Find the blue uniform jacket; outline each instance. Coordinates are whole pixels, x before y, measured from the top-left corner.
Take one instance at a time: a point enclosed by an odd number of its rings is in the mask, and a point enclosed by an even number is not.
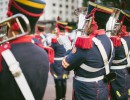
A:
[[[123,45],[116,47],[115,48],[115,55],[114,60],[118,60],[123,59],[126,57]],[[126,36],[122,37],[127,43],[129,49],[130,51],[130,36]],[[116,64],[113,64],[112,62],[113,67],[114,66],[126,65],[127,64],[127,60],[124,61],[120,63]]]
[[[105,75],[105,69],[99,70],[101,71],[93,72],[89,72],[81,68],[80,69],[80,65],[84,63],[85,64],[94,68],[100,68],[104,67],[104,64],[100,53],[97,47],[93,41],[92,45],[94,46],[90,49],[84,49],[76,47],[76,49],[77,49],[75,53],[72,53],[72,52],[68,55],[67,55],[66,59],[66,63],[67,61],[69,65],[67,69],[65,70],[73,70],[74,68],[75,75],[82,77],[90,78],[94,78],[100,76]],[[108,57],[108,59],[110,59],[111,53],[111,46],[109,38],[104,34],[105,35],[97,35],[96,38],[98,38],[100,40],[104,47]],[[114,57],[114,53],[113,51],[113,55]],[[111,65],[111,61],[109,64]],[[112,59],[111,60],[112,62]]]
[[[50,67],[51,67],[51,72],[54,77],[54,78],[59,79],[63,79],[63,75],[66,74],[67,76],[68,72],[69,71],[64,70],[62,66],[62,59],[60,60],[55,60],[55,58],[61,58],[65,56],[66,52],[66,51],[63,45],[59,44],[58,40],[57,42],[54,43],[52,42],[51,46],[54,50],[55,55],[54,62],[55,63],[52,63]],[[57,76],[56,78],[54,75],[54,74]]]
[[[26,43],[20,43],[12,44],[10,49],[14,55],[16,59],[20,64],[20,66],[24,75],[25,75],[27,81],[30,87],[35,98],[35,100],[42,100],[42,98],[44,94],[47,82],[48,77],[49,65],[48,55],[47,55],[46,51],[45,51],[36,45],[30,42],[31,43],[27,42],[28,43],[24,42]],[[4,59],[2,59],[2,71],[0,73],[0,100],[25,100],[14,79],[14,78],[9,70],[9,68],[6,63]]]

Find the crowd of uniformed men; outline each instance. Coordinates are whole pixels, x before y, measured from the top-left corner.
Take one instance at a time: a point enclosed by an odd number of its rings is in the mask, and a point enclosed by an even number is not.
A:
[[[129,30],[130,24],[130,12],[126,10],[122,10],[115,8],[111,8],[91,2],[89,2],[85,10],[77,9],[78,21],[77,29],[73,30],[72,26],[68,26],[69,23],[63,22],[59,19],[56,20],[55,28],[53,34],[44,32],[45,25],[37,24],[38,19],[42,14],[46,4],[43,0],[9,0],[8,10],[7,15],[10,18],[0,23],[0,88],[0,100],[42,100],[46,88],[48,77],[49,70],[54,79],[55,86],[56,96],[55,100],[65,100],[66,94],[67,81],[69,73],[69,71],[74,70],[73,87],[72,100],[127,100],[130,96],[130,56],[129,58],[130,42]],[[1,30],[4,29],[4,31],[6,26],[6,32]],[[24,31],[24,29],[27,30],[29,31]]]

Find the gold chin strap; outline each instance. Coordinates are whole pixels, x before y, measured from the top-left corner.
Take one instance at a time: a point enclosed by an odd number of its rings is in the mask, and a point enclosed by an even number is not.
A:
[[[89,35],[91,30],[91,28],[89,28],[87,32],[87,35]]]
[[[106,24],[106,33],[109,37],[113,34],[114,30],[114,28],[119,17],[120,11],[119,9],[115,8],[113,8],[113,12],[109,18]]]
[[[87,32],[90,32],[91,28],[91,26],[93,18],[91,17],[90,16],[89,21],[87,27]]]

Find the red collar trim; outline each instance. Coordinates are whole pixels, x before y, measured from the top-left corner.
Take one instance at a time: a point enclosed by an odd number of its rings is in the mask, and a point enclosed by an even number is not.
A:
[[[51,42],[53,43],[57,43],[57,38],[52,38]]]
[[[123,33],[120,34],[121,37],[128,36],[129,36],[129,33],[127,32]]]
[[[75,46],[83,49],[91,49],[93,45],[92,38],[96,36],[97,35],[101,35],[105,34],[105,30],[101,29],[102,30],[95,30],[94,33],[90,34],[88,37],[84,36],[82,36],[78,37],[76,41]]]
[[[118,36],[111,36],[110,39],[112,40],[114,47],[118,47],[121,46],[121,38]]]
[[[28,35],[27,35],[20,37],[9,42],[12,44],[23,43],[31,43],[32,39],[32,36]]]
[[[93,37],[95,36],[84,37],[86,36],[82,36],[78,37],[76,41],[75,46],[83,49],[88,49],[92,48],[92,37]]]
[[[42,39],[40,35],[41,34],[35,34],[34,37],[34,38],[38,39],[42,44]]]

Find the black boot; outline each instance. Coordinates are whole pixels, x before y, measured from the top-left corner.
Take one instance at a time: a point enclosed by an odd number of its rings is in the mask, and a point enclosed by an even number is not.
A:
[[[56,95],[56,100],[62,100],[63,96],[62,98],[62,90],[63,92],[62,87],[63,89],[62,85],[62,81],[57,79],[56,81],[55,79],[55,83]]]
[[[66,80],[65,78],[63,81],[62,79],[62,89],[63,87],[62,96],[63,100],[65,100],[66,92],[67,87],[66,83],[67,85]]]

